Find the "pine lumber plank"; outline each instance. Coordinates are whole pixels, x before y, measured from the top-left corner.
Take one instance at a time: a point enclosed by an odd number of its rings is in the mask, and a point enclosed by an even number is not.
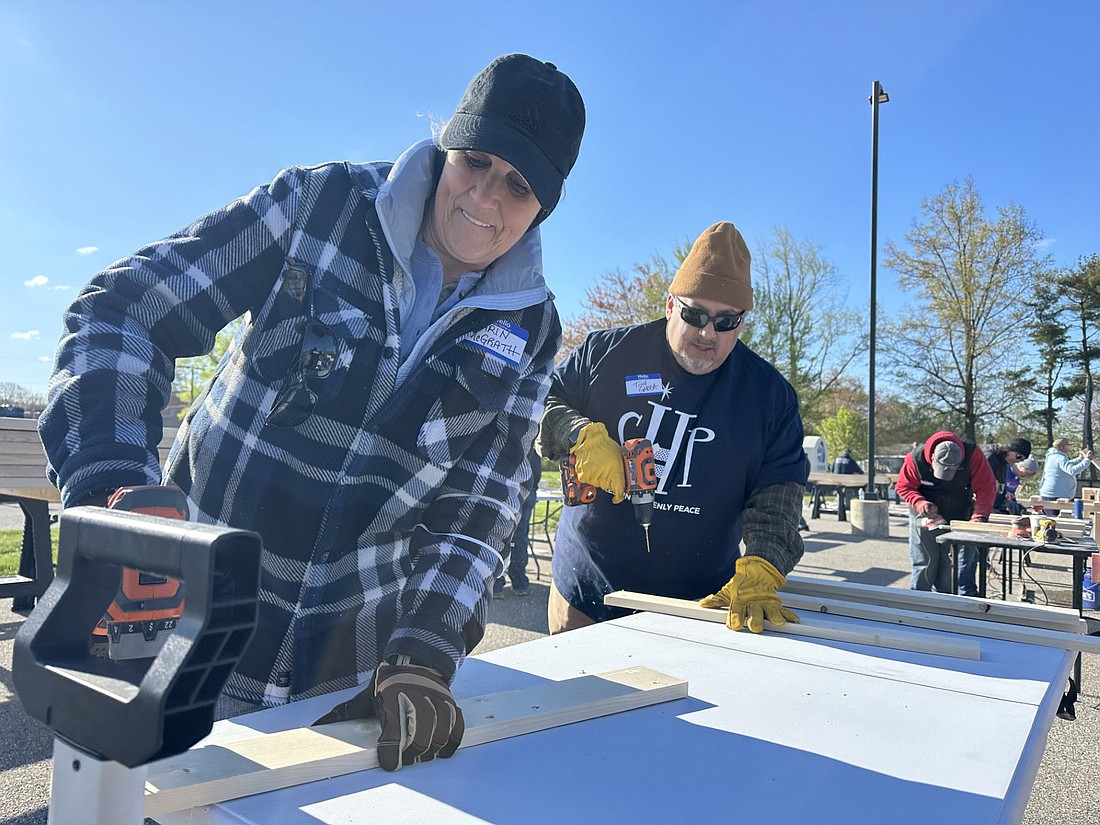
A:
[[[955,634],[1011,641],[1073,651],[1100,653],[1100,637],[1077,633],[986,621],[828,599],[804,597],[785,593],[782,602],[789,608],[799,611],[803,623],[817,614],[833,614],[909,627],[943,631]],[[702,609],[696,602],[622,591],[605,595],[606,604],[712,621],[725,621],[725,609]],[[778,632],[797,633],[798,624],[772,628]],[[909,649],[888,642],[879,646]],[[948,652],[927,651],[942,655],[952,655]]]
[[[839,600],[981,620],[1003,622],[1031,627],[1040,627],[1074,633],[1082,632],[1082,621],[1077,611],[1069,608],[1051,607],[1024,603],[1014,604],[997,600],[955,596],[948,594],[821,579],[792,574],[781,589],[782,593]]]
[[[980,660],[980,647],[977,642],[958,639],[937,639],[895,628],[887,632],[870,628],[854,628],[847,624],[831,621],[828,617],[802,612],[799,624],[789,623],[779,626],[766,623],[767,630],[777,633],[821,639],[972,660]],[[704,608],[694,601],[623,591],[616,591],[604,596],[605,604],[613,606],[722,623],[726,621],[727,611],[723,608]],[[785,598],[783,603],[790,607],[789,599]]]
[[[1043,499],[1037,496],[1031,496],[1024,504],[1029,507],[1039,507],[1049,509],[1055,509],[1072,512],[1074,508],[1074,500],[1070,499],[1061,499],[1051,500]],[[1083,513],[1095,513],[1100,506],[1100,502],[1093,500],[1082,500],[1082,509]]]
[[[151,817],[377,767],[375,745],[380,727],[376,719],[329,724],[318,728],[298,728],[219,745],[207,745],[150,765],[146,785],[145,815]],[[688,690],[687,682],[641,666],[539,685],[530,688],[485,695],[461,700],[466,729],[461,748],[472,746],[685,697]]]
[[[1094,653],[1100,653],[1100,637],[1057,630],[928,613],[922,611],[906,610],[788,594],[783,599],[785,605],[796,610],[821,612],[877,621],[973,636],[1019,642],[1049,647]]]
[[[1007,534],[1009,527],[1008,525],[991,522],[972,522],[968,520],[956,520],[948,522],[940,528],[944,531],[974,532],[985,533],[998,533],[1003,536]]]

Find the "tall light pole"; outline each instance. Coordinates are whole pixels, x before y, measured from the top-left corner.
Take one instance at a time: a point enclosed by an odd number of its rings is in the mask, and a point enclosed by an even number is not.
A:
[[[865,497],[874,501],[877,497],[875,486],[875,381],[876,359],[877,293],[877,214],[879,105],[889,101],[889,96],[883,89],[879,81],[875,79],[870,100],[872,108],[872,173],[871,218],[870,284],[869,384],[868,391],[868,485]]]

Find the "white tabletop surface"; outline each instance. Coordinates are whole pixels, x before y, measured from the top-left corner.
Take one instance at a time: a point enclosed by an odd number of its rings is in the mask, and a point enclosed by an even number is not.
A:
[[[454,757],[389,773],[373,770],[160,818],[164,825],[215,823],[266,825],[350,825],[354,823],[670,823],[715,821],[868,825],[941,822],[1012,823],[1021,820],[1072,660],[1066,651],[981,638],[980,662],[771,634],[731,633],[723,625],[652,614],[639,615],[469,658],[454,685],[459,698],[639,664],[689,680],[687,699],[461,750]],[[348,691],[217,724],[211,738],[221,740],[308,724]]]

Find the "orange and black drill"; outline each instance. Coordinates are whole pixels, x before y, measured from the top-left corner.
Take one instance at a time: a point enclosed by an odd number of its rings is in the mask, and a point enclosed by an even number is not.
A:
[[[649,541],[649,528],[654,507],[655,491],[658,483],[653,445],[648,439],[639,437],[627,440],[622,446],[626,487],[625,493],[634,506],[635,516],[645,531],[648,553],[650,548]],[[597,491],[594,486],[580,482],[577,477],[575,456],[571,453],[560,462],[563,496],[564,503],[569,506],[586,505],[595,501]]]
[[[175,627],[183,608],[184,597],[181,583],[177,580],[123,567],[119,593],[93,632],[90,649],[93,654],[116,660],[155,657]],[[189,510],[185,494],[176,486],[140,485],[118,488],[106,503],[109,509],[123,510],[178,520],[188,520]]]

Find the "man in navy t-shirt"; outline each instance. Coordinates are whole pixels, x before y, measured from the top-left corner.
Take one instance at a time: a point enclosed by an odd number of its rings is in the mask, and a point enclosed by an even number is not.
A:
[[[673,278],[663,320],[592,333],[553,374],[540,439],[543,454],[557,461],[573,452],[579,480],[601,488],[594,504],[564,508],[556,538],[549,612],[551,634],[623,615],[624,611],[602,605],[604,594],[621,589],[702,601],[706,607],[729,607],[727,626],[761,631],[764,618],[778,625],[798,618],[782,606],[776,592],[804,552],[798,528],[808,469],[797,395],[777,370],[738,341],[744,316],[752,307],[751,258],[740,232],[726,221],[705,230]],[[620,503],[626,486],[620,444],[637,436],[653,442],[659,478],[648,542],[630,503]]]

